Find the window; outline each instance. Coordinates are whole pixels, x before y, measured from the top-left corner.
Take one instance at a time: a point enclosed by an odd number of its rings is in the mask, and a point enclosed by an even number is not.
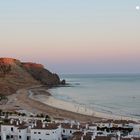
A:
[[[11,131],[13,131],[13,127],[11,127]]]
[[[38,132],[38,134],[41,134],[41,132]]]
[[[41,140],[40,138],[39,140]]]
[[[23,137],[19,136],[19,140],[20,139]]]
[[[10,139],[10,136],[8,135],[7,134],[6,139]]]
[[[65,130],[63,130],[63,133],[65,133]]]
[[[37,132],[34,132],[35,135]]]
[[[71,129],[70,132],[71,133],[72,133]]]
[[[11,135],[11,138],[13,138],[13,135]]]
[[[31,137],[27,136],[27,140],[30,140],[30,138]]]

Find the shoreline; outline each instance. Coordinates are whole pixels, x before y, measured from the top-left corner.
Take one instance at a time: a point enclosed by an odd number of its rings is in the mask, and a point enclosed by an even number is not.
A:
[[[75,113],[78,113],[80,115],[85,115],[99,118],[106,119],[124,120],[127,120],[140,121],[139,119],[135,118],[132,119],[132,117],[119,115],[113,114],[109,114],[93,110],[93,109],[88,108],[84,105],[82,105],[75,103],[69,102],[59,99],[55,98],[50,92],[47,91],[49,90],[45,91],[50,94],[48,95],[52,95],[50,96],[43,94],[44,95],[39,94],[35,95],[30,89],[29,94],[31,95],[29,95],[31,99],[35,100],[50,106],[53,107],[58,108],[56,109],[61,109]]]
[[[64,119],[71,120],[75,120],[83,122],[95,121],[99,121],[103,119],[98,117],[86,115],[82,114],[84,115],[74,112],[68,111],[63,109],[59,109],[55,107],[48,105],[36,100],[32,99],[30,94],[29,91],[29,90],[33,89],[36,90],[39,88],[33,87],[35,88],[21,89],[16,92],[18,93],[9,96],[9,102],[5,107],[4,105],[4,109],[17,110],[24,110],[33,114],[36,114],[40,113],[47,114],[54,118]],[[19,106],[19,108],[18,109],[13,106]]]
[[[40,84],[39,86],[35,86],[33,87],[21,89],[19,90],[14,94],[8,96],[9,101],[8,102],[6,105],[1,106],[2,109],[7,110],[13,110],[13,111],[23,110],[30,114],[35,114],[42,113],[47,114],[54,118],[57,118],[71,120],[75,120],[83,122],[90,122],[90,121],[94,122],[98,121],[111,119],[116,120],[132,120],[138,122],[140,122],[140,120],[138,119],[133,118],[129,117],[113,115],[108,114],[99,112],[85,107],[86,106],[81,106],[78,104],[73,103],[64,101],[56,98],[49,92],[48,91],[49,88],[47,87],[42,87]]]

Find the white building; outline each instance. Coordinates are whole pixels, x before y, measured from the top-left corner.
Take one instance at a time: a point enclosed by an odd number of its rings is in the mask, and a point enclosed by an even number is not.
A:
[[[61,126],[60,124],[50,123],[45,123],[39,120],[37,121],[32,122],[32,124],[29,124],[19,120],[14,120],[12,119],[1,125],[1,139],[4,140],[62,140],[61,133]]]
[[[59,124],[45,123],[40,121],[38,121],[34,123],[36,124],[31,128],[30,132],[31,130],[30,135],[31,133],[31,140],[60,140],[62,139],[61,134],[61,125]]]
[[[21,140],[25,140],[25,137],[27,140],[26,136],[27,138],[26,134],[27,136],[27,128],[29,127],[25,126],[25,122],[23,122],[19,120],[15,120],[11,119],[12,120],[8,121],[1,125],[1,139],[4,140],[10,139],[11,140],[16,140],[20,139]]]
[[[110,123],[105,122],[99,123],[100,122],[96,123],[81,124],[76,122],[71,123],[66,123],[62,122],[58,123],[55,122],[51,123],[43,122],[43,120],[32,119],[28,119],[25,121],[20,120],[22,119],[10,119],[5,121],[0,125],[1,131],[0,136],[1,134],[1,138],[0,140],[62,140],[64,137],[65,139],[72,138],[69,140],[124,140],[122,139],[127,140],[127,139],[132,140],[139,140],[140,138],[140,124],[136,123],[131,123],[126,125],[122,124],[119,122],[108,122]],[[99,130],[98,127],[105,127],[109,128],[114,127],[114,123],[117,128],[120,126],[123,128],[133,128],[133,131],[125,136],[121,135],[122,134],[121,130],[117,129],[112,133],[111,131],[107,132],[105,128],[105,130]],[[118,125],[115,124],[120,124]]]
[[[74,132],[76,132],[80,131],[81,128],[79,123],[77,126],[76,124],[68,123],[62,123],[61,126],[62,130],[61,128],[61,131],[63,138],[67,138],[72,136]]]

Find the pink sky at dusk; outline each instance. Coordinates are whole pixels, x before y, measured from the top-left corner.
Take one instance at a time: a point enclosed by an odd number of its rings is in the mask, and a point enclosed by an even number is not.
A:
[[[102,4],[96,1],[90,1],[86,2],[82,1],[76,2],[72,0],[69,4],[64,1],[59,3],[56,0],[55,4],[51,2],[40,2],[34,1],[34,3],[29,2],[28,5],[23,2],[22,4],[18,2],[8,4],[4,2],[0,4],[0,57],[12,57],[26,61],[31,61],[44,64],[48,68],[56,72],[63,73],[140,73],[140,68],[139,64],[140,56],[140,12],[135,9],[136,2],[127,0],[122,1],[120,0],[113,2],[110,0],[107,3],[102,0]]]

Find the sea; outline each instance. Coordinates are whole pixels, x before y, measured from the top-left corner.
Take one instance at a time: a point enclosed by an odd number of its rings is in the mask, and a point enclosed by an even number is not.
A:
[[[65,79],[67,83],[67,85],[65,86],[57,87],[50,89],[51,94],[56,98],[62,100],[69,102],[76,103],[80,105],[94,110],[112,115],[126,116],[128,117],[140,119],[140,74],[62,74],[64,75],[60,75],[61,79]]]

